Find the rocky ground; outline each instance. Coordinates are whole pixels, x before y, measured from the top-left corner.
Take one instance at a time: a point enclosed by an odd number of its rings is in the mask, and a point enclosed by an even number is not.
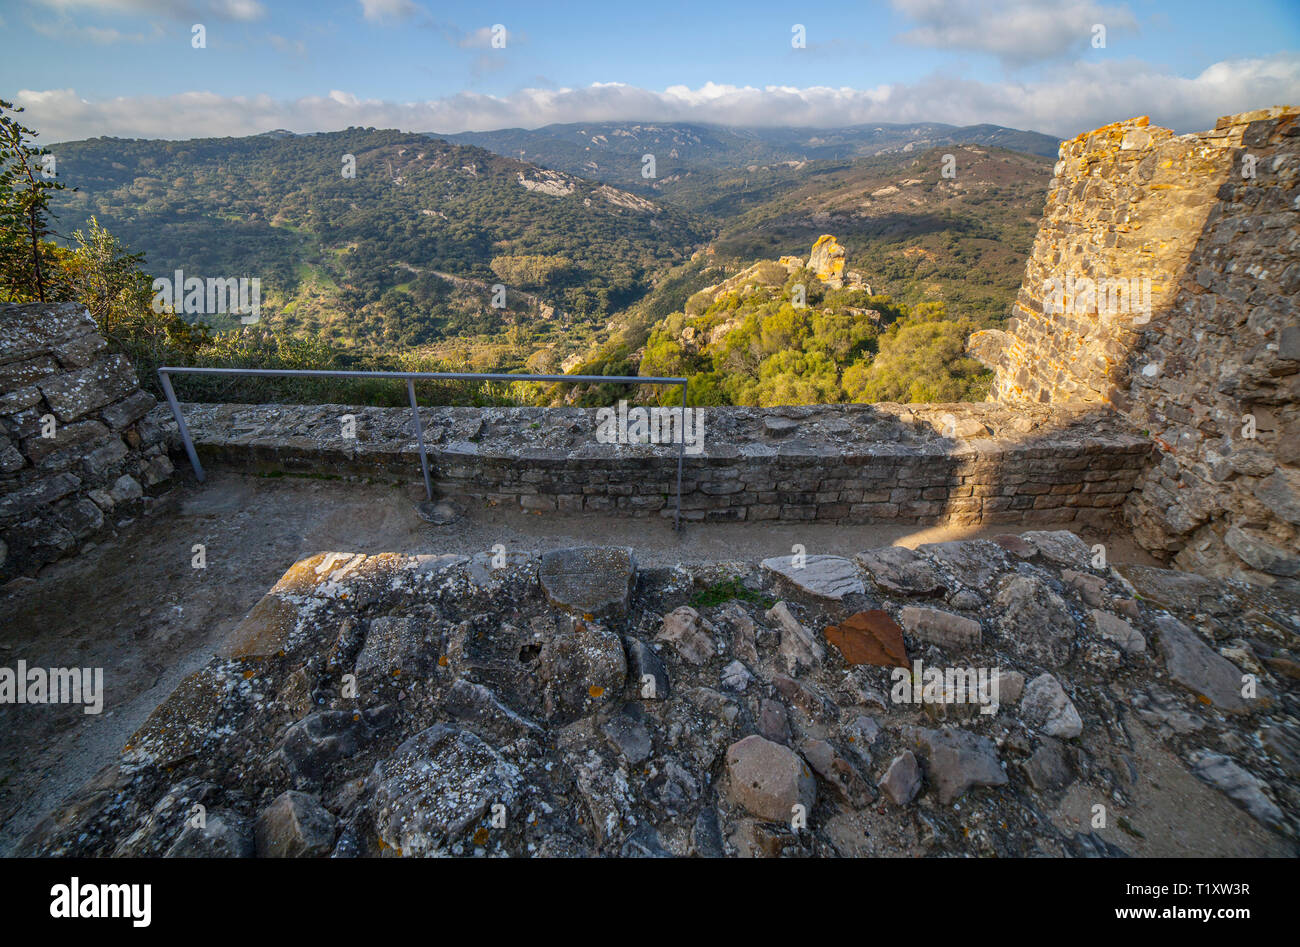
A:
[[[1028,532],[1018,536],[870,550],[859,554],[640,569],[630,549],[592,547],[466,556],[322,553],[297,563],[235,630],[217,657],[182,683],[129,741],[121,756],[27,835],[19,854],[185,856],[658,855],[1295,855],[1300,793],[1293,785],[1300,754],[1295,686],[1300,603],[1246,586],[1143,566],[1106,567],[1070,532]],[[923,671],[957,668],[989,674],[973,695],[934,685]],[[915,672],[919,700],[905,693],[898,665]]]

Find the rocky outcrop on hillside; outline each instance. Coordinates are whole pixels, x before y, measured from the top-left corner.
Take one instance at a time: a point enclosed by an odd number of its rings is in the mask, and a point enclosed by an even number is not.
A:
[[[833,289],[843,288],[860,289],[870,292],[870,287],[866,285],[861,274],[847,269],[847,253],[833,235],[823,234],[813,245],[807,265],[826,286]]]
[[[805,269],[830,289],[847,288],[861,290],[871,294],[871,288],[860,273],[846,270],[847,253],[833,235],[826,234],[819,237],[813,246],[808,260],[793,256],[782,256],[775,262],[761,261],[722,281],[705,288],[698,293],[713,302],[733,292],[747,295],[760,287],[780,287],[787,277]]]
[[[779,555],[759,563],[647,570],[626,549],[570,548],[539,555],[498,550],[474,556],[323,553],[297,563],[253,610],[208,665],[184,681],[131,738],[121,757],[33,831],[20,848],[27,854],[312,857],[458,855],[623,856],[1295,854],[1300,729],[1296,725],[1297,603],[1233,584],[1154,569],[1109,569],[1070,532],[1031,532],[978,541],[874,549],[854,555]]]

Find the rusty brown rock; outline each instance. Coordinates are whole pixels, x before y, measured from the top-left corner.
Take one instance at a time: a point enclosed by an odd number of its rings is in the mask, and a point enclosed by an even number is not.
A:
[[[825,638],[839,650],[849,665],[871,665],[885,667],[908,667],[908,661],[902,630],[884,610],[874,609],[869,611],[856,613],[839,625],[828,626],[824,631]]]

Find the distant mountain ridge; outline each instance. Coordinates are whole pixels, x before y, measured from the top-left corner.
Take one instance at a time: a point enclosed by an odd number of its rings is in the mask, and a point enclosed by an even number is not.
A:
[[[505,156],[629,188],[655,188],[655,182],[683,172],[791,162],[839,160],[918,151],[945,145],[991,146],[1051,158],[1058,156],[1059,140],[1048,135],[987,124],[956,126],[939,123],[867,124],[825,129],[806,127],[734,127],[687,123],[596,122],[555,124],[531,130],[518,128],[454,134],[429,133],[431,137],[478,147]],[[645,154],[655,155],[655,178],[642,177],[642,159]]]

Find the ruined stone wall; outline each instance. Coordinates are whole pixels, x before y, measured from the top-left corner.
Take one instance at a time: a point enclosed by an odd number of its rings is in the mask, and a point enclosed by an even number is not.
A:
[[[1296,111],[1248,123],[1221,121],[1216,133],[1236,142],[1233,171],[1217,190],[1217,201],[1193,251],[1171,307],[1153,319],[1132,359],[1126,413],[1139,430],[1149,431],[1158,449],[1157,462],[1124,510],[1143,546],[1168,554],[1179,568],[1300,589],[1300,130]],[[1254,177],[1242,177],[1242,160],[1253,163]]]
[[[1156,463],[1124,510],[1140,544],[1184,568],[1258,582],[1293,581],[1300,572],[1296,526],[1300,524],[1300,483],[1297,414],[1300,391],[1300,337],[1295,298],[1300,288],[1300,109],[1278,108],[1225,117],[1208,133],[1179,136],[1139,119],[1107,126],[1063,143],[1044,215],[1007,330],[975,333],[969,351],[997,371],[992,397],[1006,405],[1047,403],[1085,412],[1115,409],[1154,443]],[[1150,286],[1149,309],[1140,293],[1116,307],[1087,298],[1082,278]]]
[[[173,469],[165,448],[165,432],[159,423],[146,417],[156,400],[139,388],[135,372],[124,355],[110,354],[89,313],[77,304],[0,305],[0,581],[75,551],[110,525],[113,517],[135,512],[147,488],[167,480]]]
[[[1044,407],[1021,409],[992,404],[707,408],[703,453],[684,459],[682,517],[698,521],[815,521],[843,523],[1080,524],[1104,522],[1123,504],[1146,463],[1151,445],[1108,418],[1073,426],[1068,414]],[[610,512],[639,517],[673,515],[677,465],[676,447],[598,443],[596,411],[576,408],[432,408],[421,412],[438,492],[465,502],[569,513]],[[409,410],[384,408],[187,404],[184,413],[203,462],[246,470],[361,475],[416,482],[421,473]],[[355,439],[343,438],[343,417],[355,417]],[[155,416],[165,424],[165,406]]]

